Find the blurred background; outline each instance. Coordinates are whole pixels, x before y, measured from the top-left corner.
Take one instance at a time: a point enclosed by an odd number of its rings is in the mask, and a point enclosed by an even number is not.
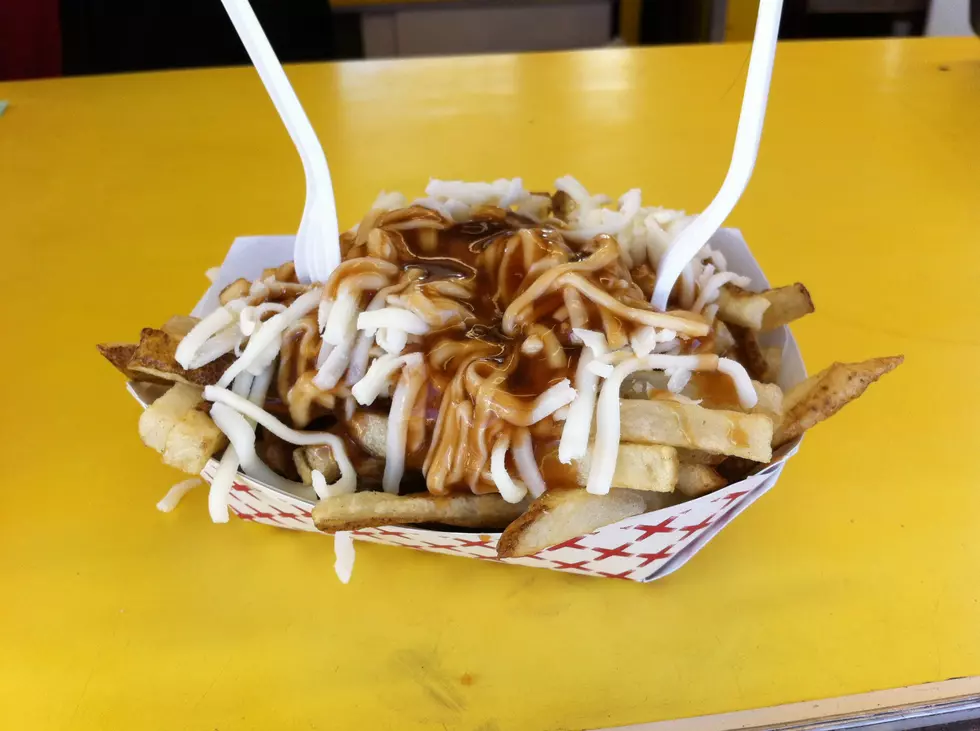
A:
[[[283,62],[570,49],[609,46],[751,41],[759,0],[252,0],[253,7]],[[219,0],[0,0],[0,80],[248,63],[247,58]],[[970,0],[785,0],[781,37],[786,39],[948,35],[972,34]],[[974,1],[974,27],[979,25],[980,2]]]

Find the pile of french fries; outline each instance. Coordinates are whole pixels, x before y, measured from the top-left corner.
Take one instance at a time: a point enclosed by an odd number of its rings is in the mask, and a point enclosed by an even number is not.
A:
[[[525,556],[624,519],[702,496],[742,479],[771,462],[780,449],[863,394],[869,385],[901,364],[902,356],[876,358],[853,364],[835,363],[784,393],[776,383],[781,369],[781,349],[761,346],[759,337],[815,311],[810,295],[802,283],[755,293],[728,282],[719,290],[711,353],[738,361],[751,378],[755,405],[745,408],[732,388],[718,388],[717,380],[695,374],[679,392],[667,392],[668,375],[661,371],[640,371],[628,377],[620,390],[618,455],[607,494],[585,491],[592,467],[589,453],[572,461],[568,472],[579,487],[566,483],[512,502],[495,492],[431,494],[418,484],[424,465],[410,455],[399,495],[378,490],[389,454],[390,432],[387,412],[377,408],[357,408],[344,414],[345,434],[365,456],[357,465],[359,483],[356,491],[322,497],[311,513],[318,529],[333,532],[396,524],[438,525],[485,531],[503,531],[497,546],[500,558]],[[144,443],[162,455],[164,463],[196,475],[229,446],[228,438],[216,424],[204,388],[216,386],[236,358],[229,352],[197,368],[182,368],[176,355],[180,343],[199,322],[193,317],[175,316],[159,328],[144,328],[138,344],[99,344],[99,351],[130,380],[158,384],[162,394],[140,415],[139,432]],[[277,475],[303,485],[337,482],[344,470],[332,446],[291,444],[260,424],[256,444],[257,456]],[[273,301],[289,302],[304,290],[290,264],[262,273],[263,293]],[[249,295],[251,283],[239,280],[222,293],[222,304]],[[350,403],[350,391],[339,387],[321,395],[317,404]],[[540,455],[537,467],[547,483],[558,452]],[[263,407],[286,425],[290,423],[288,409],[267,399]]]

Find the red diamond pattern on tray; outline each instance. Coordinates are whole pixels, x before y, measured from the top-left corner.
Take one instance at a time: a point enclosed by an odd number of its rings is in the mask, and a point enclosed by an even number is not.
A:
[[[448,531],[436,531],[405,526],[388,526],[351,531],[358,540],[439,553],[555,570],[578,574],[641,581],[672,568],[694,554],[684,549],[695,544],[714,523],[727,518],[757,496],[759,487],[767,481],[766,490],[775,479],[768,476],[751,483],[751,479],[702,498],[652,513],[631,518],[588,535],[572,538],[532,556],[515,559],[498,559],[496,553],[498,534],[477,534]],[[242,520],[263,523],[281,528],[315,532],[309,504],[272,491],[240,475],[229,495],[229,506]],[[211,465],[202,475],[209,481],[214,477]]]

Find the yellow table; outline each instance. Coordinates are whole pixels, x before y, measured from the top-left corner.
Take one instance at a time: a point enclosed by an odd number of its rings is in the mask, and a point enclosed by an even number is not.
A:
[[[808,438],[777,486],[677,574],[649,586],[359,544],[353,583],[342,587],[333,577],[331,539],[239,522],[211,525],[201,489],[168,516],[153,505],[177,479],[136,436],[138,409],[93,343],[136,338],[140,328],[191,308],[234,235],[293,231],[302,212],[303,180],[299,162],[253,71],[248,68],[0,84],[10,106],[0,120],[1,333],[3,500],[0,519],[0,727],[12,729],[579,729],[743,709],[980,673],[980,485],[973,451],[980,448],[976,286],[980,278],[980,48],[975,39],[784,44],[779,49],[768,120],[756,176],[730,223],[743,230],[773,282],[806,281],[819,310],[794,327],[809,365],[904,351],[906,365]],[[707,204],[724,175],[734,131],[748,46],[712,47],[300,66],[289,70],[332,161],[342,222],[352,225],[382,188],[419,192],[429,177],[485,179],[520,174],[535,189],[570,171],[596,192],[642,187],[646,200],[694,210]]]

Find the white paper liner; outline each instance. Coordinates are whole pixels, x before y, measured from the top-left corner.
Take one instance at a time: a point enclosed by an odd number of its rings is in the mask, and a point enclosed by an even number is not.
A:
[[[437,530],[400,526],[370,528],[351,532],[356,539],[439,553],[603,577],[652,582],[678,569],[750,504],[775,485],[785,463],[799,448],[799,439],[778,450],[775,460],[759,473],[717,491],[679,505],[636,516],[550,548],[527,558],[497,559],[496,544],[500,534]],[[242,519],[288,529],[316,532],[310,512],[316,500],[308,494],[289,495],[239,473],[229,496],[229,506]],[[293,237],[289,236],[241,237],[234,241],[214,282],[190,314],[201,318],[217,307],[220,290],[240,277],[254,281],[265,268],[275,267],[293,258]],[[770,286],[738,230],[722,229],[709,241],[726,256],[730,270],[749,277],[757,289]],[[788,327],[763,335],[763,344],[783,346],[782,370],[778,382],[784,390],[807,378],[800,351]],[[145,406],[161,393],[158,386],[130,383],[129,392]],[[210,484],[217,468],[217,460],[211,460],[201,475]]]

